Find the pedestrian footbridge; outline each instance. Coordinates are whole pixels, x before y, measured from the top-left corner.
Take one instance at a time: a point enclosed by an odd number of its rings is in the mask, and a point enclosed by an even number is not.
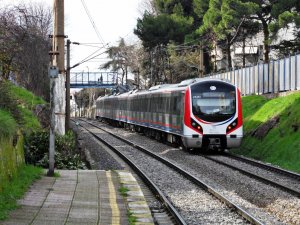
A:
[[[70,77],[70,88],[114,88],[120,84],[120,78],[118,73],[116,72],[71,72]]]

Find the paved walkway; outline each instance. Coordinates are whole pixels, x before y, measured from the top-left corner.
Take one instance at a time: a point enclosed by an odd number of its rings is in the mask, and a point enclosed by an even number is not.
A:
[[[133,193],[130,201],[136,202],[144,199],[140,190],[136,192],[137,183],[132,183],[134,179],[130,173],[117,171],[107,171],[75,170],[71,171],[63,170],[58,171],[60,176],[56,178],[46,176],[34,183],[23,199],[18,202],[22,206],[11,213],[9,219],[5,221],[0,221],[1,225],[67,225],[110,225],[128,224],[128,217],[127,215],[128,209],[132,212],[144,212],[141,214],[135,214],[138,224],[148,225],[153,224],[151,214],[147,205],[143,204],[143,210],[140,208],[130,208],[131,203],[127,201],[128,199],[121,196],[119,190],[121,181],[124,186],[135,188],[129,192]]]

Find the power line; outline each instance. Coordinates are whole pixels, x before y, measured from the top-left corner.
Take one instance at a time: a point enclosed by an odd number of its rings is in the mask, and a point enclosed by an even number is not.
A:
[[[105,51],[100,53],[94,56],[93,56],[96,52],[100,51],[98,49],[97,51],[93,53],[81,61],[73,65],[71,68],[74,68],[86,62],[96,58],[97,57],[107,52]]]
[[[89,19],[98,37],[100,41],[103,45],[103,47],[105,42],[104,40],[100,34],[100,33],[96,25],[95,24],[93,19],[88,9],[84,0],[81,0],[82,4]]]

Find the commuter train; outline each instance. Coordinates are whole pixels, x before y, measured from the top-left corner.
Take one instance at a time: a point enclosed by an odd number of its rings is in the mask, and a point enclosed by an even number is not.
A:
[[[155,86],[146,91],[133,91],[117,95],[99,97],[96,102],[96,118],[103,120],[109,121],[118,125],[132,129],[139,132],[143,132],[147,135],[157,139],[180,144],[184,149],[189,150],[205,149],[206,150],[221,150],[239,147],[241,143],[243,135],[242,110],[240,92],[237,87],[223,80],[215,79],[195,78],[197,79],[186,80],[178,84],[168,84]]]

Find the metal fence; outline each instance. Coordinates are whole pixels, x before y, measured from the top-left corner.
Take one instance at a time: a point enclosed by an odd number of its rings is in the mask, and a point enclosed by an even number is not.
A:
[[[260,94],[273,93],[296,90],[300,90],[300,55],[294,55],[286,58],[270,62],[266,64],[257,64],[256,66],[237,69],[218,74],[213,74],[209,75],[209,77],[229,80],[232,84],[237,86],[240,90],[242,95]]]

